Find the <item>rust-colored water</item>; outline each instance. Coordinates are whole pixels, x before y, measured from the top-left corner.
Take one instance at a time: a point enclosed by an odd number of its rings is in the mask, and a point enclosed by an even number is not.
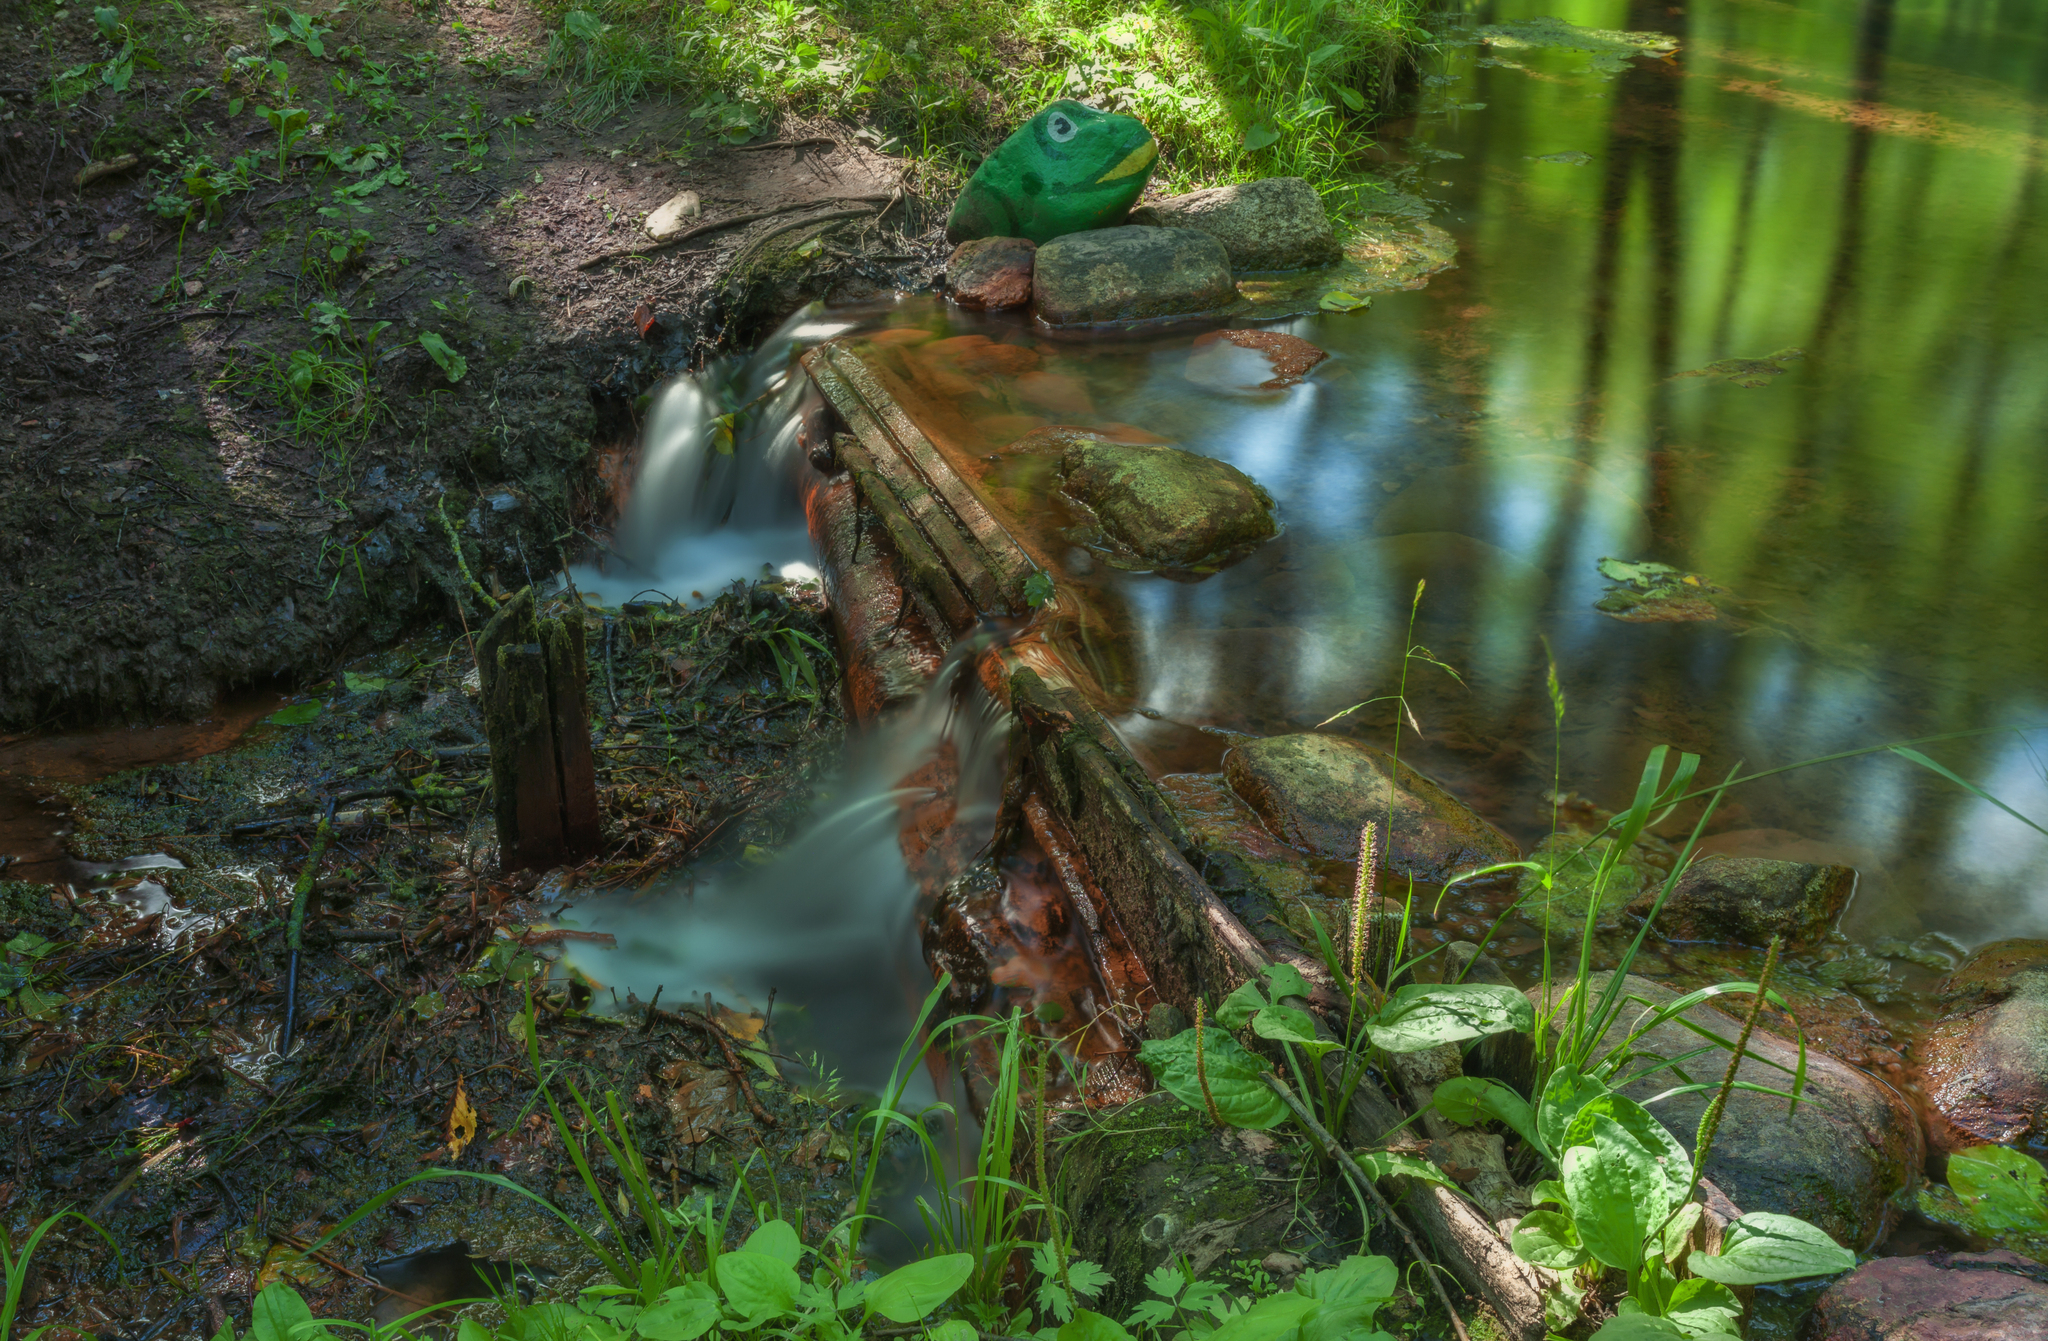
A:
[[[90,783],[127,770],[191,760],[228,748],[285,701],[275,690],[248,690],[221,699],[207,718],[194,722],[0,738],[0,857],[7,859],[0,871],[9,879],[54,882],[65,878],[68,808],[50,792],[53,785]]]

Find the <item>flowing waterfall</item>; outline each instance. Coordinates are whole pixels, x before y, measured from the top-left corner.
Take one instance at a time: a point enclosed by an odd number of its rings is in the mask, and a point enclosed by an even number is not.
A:
[[[640,597],[664,597],[699,604],[736,579],[774,575],[804,580],[817,577],[798,481],[805,464],[797,446],[798,426],[808,400],[816,394],[795,363],[799,352],[853,328],[850,320],[824,317],[816,304],[791,317],[753,353],[714,360],[697,374],[678,377],[655,395],[644,423],[639,468],[617,532],[617,551],[600,563],[576,564],[568,573],[577,588],[612,606]],[[728,441],[720,420],[736,411]]]

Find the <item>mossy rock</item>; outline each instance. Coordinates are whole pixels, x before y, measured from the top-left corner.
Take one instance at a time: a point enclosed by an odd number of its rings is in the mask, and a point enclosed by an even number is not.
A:
[[[1060,501],[1077,520],[1068,536],[1105,554],[1114,566],[1199,574],[1227,567],[1279,532],[1271,497],[1258,483],[1229,463],[1165,445],[1108,442],[1084,433],[1054,429],[1030,437],[1042,441],[1019,443],[1021,450],[1062,449],[1056,469]]]
[[[1185,1257],[1198,1277],[1243,1258],[1259,1261],[1280,1251],[1319,1265],[1333,1264],[1357,1241],[1358,1213],[1334,1180],[1325,1177],[1305,1144],[1285,1135],[1214,1127],[1205,1115],[1162,1093],[1153,1093],[1130,1104],[1096,1114],[1084,1127],[1073,1117],[1057,1149],[1059,1199],[1073,1228],[1075,1253],[1100,1264],[1114,1278],[1094,1307],[1109,1317],[1122,1318],[1145,1297],[1144,1276],[1168,1261]]]

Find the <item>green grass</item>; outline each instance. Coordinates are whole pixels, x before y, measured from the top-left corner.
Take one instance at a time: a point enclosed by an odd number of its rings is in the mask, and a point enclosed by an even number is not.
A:
[[[849,0],[839,5],[747,0],[585,0],[580,6],[556,0],[543,6],[561,25],[550,42],[549,69],[563,81],[574,119],[592,127],[644,96],[684,101],[707,131],[737,143],[759,136],[782,112],[856,120],[880,143],[905,151],[930,185],[958,179],[1043,103],[1064,95],[1141,117],[1161,140],[1160,183],[1171,189],[1275,175],[1306,176],[1327,193],[1344,195],[1363,184],[1363,131],[1386,100],[1395,72],[1429,36],[1418,26],[1419,0],[1229,0],[1207,7],[1162,0],[1036,0],[1013,6],[974,0]]]

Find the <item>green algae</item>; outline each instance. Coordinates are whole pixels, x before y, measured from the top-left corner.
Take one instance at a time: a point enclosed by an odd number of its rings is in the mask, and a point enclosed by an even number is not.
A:
[[[1587,69],[1606,79],[1627,70],[1630,60],[1641,56],[1660,57],[1671,55],[1679,46],[1678,40],[1662,33],[1583,28],[1549,15],[1510,23],[1484,25],[1477,30],[1479,41],[1498,50],[1564,50],[1588,54]]]

